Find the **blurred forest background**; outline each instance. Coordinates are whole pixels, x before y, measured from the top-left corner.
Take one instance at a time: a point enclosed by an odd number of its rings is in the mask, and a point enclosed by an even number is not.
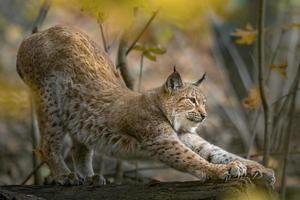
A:
[[[120,41],[125,41],[128,48],[133,43],[132,49],[127,55],[129,73],[133,80],[133,89],[143,91],[163,84],[175,64],[185,81],[195,81],[206,71],[207,80],[203,87],[207,97],[208,118],[198,130],[199,134],[213,143],[229,151],[261,162],[265,157],[264,162],[274,169],[277,177],[276,188],[281,191],[287,186],[288,195],[300,188],[300,95],[296,95],[299,90],[300,64],[299,32],[300,28],[300,0],[266,0],[265,25],[263,30],[265,37],[262,44],[264,45],[263,84],[267,105],[262,106],[260,95],[258,46],[258,26],[259,0],[212,0],[208,1],[184,0],[154,0],[148,1],[134,0],[100,1],[86,0],[55,0],[51,1],[31,0],[0,0],[0,164],[0,184],[21,184],[39,163],[37,127],[32,113],[28,89],[16,73],[16,56],[19,45],[24,38],[30,35],[35,24],[40,25],[39,30],[43,30],[55,25],[64,25],[71,26],[86,33],[101,47],[107,51],[113,61],[117,62],[117,54]],[[126,180],[139,181],[154,179],[162,181],[196,180],[191,176],[171,169],[158,163],[143,161],[118,161],[98,154],[95,167],[114,182],[116,170],[118,179],[122,171]],[[50,173],[44,164],[25,184],[42,183],[42,179]],[[264,110],[268,109],[268,134],[265,138]],[[271,153],[267,160],[265,148]],[[66,150],[71,146],[66,138]],[[66,155],[67,160],[72,160]]]

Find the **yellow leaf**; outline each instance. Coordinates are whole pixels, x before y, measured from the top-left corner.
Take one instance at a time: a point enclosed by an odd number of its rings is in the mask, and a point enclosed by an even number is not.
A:
[[[292,23],[287,26],[291,29],[294,28],[296,28],[300,30],[300,23]]]
[[[261,100],[260,95],[258,88],[251,88],[249,91],[248,96],[245,98],[244,99],[242,103],[245,108],[251,110],[256,108],[261,104]]]
[[[271,69],[272,70],[277,72],[283,80],[287,80],[287,72],[286,72],[288,65],[287,63],[282,63],[284,64],[272,64],[270,65]]]
[[[43,159],[44,155],[43,157],[43,151],[41,149],[37,148],[32,150],[33,152],[38,158]]]
[[[225,8],[229,1],[230,0],[211,0],[207,1],[185,0],[152,0],[148,1],[142,0],[52,0],[52,6],[58,6],[64,9],[71,9],[73,12],[79,9],[85,13],[97,18],[101,22],[107,19],[113,20],[111,22],[115,23],[114,26],[119,26],[123,28],[131,28],[133,23],[137,23],[134,14],[138,9],[138,13],[147,20],[153,12],[159,10],[159,12],[154,22],[166,22],[176,26],[177,27],[187,29],[203,27],[206,21],[207,14],[213,10],[217,13],[225,16],[227,12]]]
[[[253,27],[249,24],[247,24],[245,28],[246,29],[241,29],[237,28],[233,33],[231,33],[232,36],[236,36],[237,38],[235,42],[238,44],[243,45],[249,45],[253,44],[256,40],[257,36],[257,31],[253,29]]]

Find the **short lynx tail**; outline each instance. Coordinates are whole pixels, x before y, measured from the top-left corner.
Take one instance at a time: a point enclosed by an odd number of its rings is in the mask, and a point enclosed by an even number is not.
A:
[[[32,86],[33,84],[36,85],[40,76],[43,74],[46,74],[44,70],[44,73],[42,68],[46,65],[48,65],[48,63],[44,63],[42,62],[47,61],[47,55],[46,51],[42,48],[43,44],[43,43],[40,36],[38,32],[37,34],[32,35],[25,39],[23,41],[20,46],[18,51],[17,58],[16,66],[17,72],[21,78],[27,85]]]

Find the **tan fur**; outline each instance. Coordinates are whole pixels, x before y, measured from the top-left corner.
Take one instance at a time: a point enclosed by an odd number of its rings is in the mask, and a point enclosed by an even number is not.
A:
[[[178,72],[173,72],[163,86],[144,93],[133,92],[126,88],[114,66],[106,54],[97,47],[85,34],[66,27],[56,26],[47,30],[33,35],[24,40],[19,49],[17,61],[17,70],[24,81],[31,89],[35,100],[42,139],[41,147],[46,161],[53,175],[57,179],[70,172],[60,153],[63,137],[68,133],[73,140],[74,152],[77,173],[84,177],[93,175],[92,162],[93,149],[97,149],[109,155],[127,159],[148,157],[157,159],[176,169],[194,174],[202,181],[209,179],[227,179],[246,175],[247,171],[252,175],[257,171],[264,176],[273,178],[274,174],[257,163],[240,158],[210,144],[198,136],[194,132],[206,116],[205,105],[205,98],[199,87],[190,83],[183,83]]]

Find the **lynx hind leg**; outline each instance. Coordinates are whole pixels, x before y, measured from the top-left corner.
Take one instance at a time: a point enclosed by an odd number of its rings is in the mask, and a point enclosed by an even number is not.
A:
[[[35,101],[41,135],[41,149],[43,153],[43,159],[47,164],[51,172],[51,175],[55,182],[63,185],[67,176],[71,172],[67,166],[64,160],[62,153],[62,147],[63,141],[65,134],[63,130],[60,115],[60,108],[59,103],[57,99],[57,94],[55,94],[56,89],[55,87],[55,83],[46,84],[44,88],[35,93]]]

